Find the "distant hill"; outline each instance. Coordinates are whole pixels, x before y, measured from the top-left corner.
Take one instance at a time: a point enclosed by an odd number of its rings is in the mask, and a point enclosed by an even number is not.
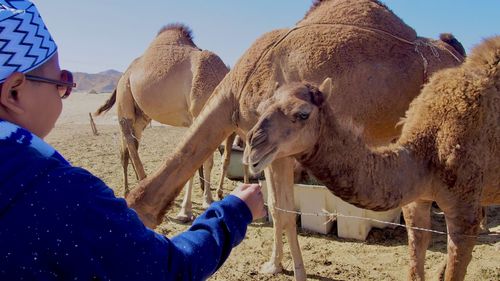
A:
[[[94,74],[90,74],[81,72],[74,72],[74,79],[77,84],[76,91],[84,92],[88,92],[107,93],[112,92],[116,87],[118,81],[122,74],[121,72],[114,70],[108,70]]]

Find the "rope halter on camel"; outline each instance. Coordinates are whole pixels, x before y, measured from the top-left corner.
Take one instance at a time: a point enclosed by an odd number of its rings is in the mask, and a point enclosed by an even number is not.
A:
[[[428,61],[421,50],[422,47],[429,47],[434,57],[440,59],[437,49],[440,48],[435,43],[426,41],[422,39],[416,39],[414,42],[395,35],[389,32],[379,29],[367,26],[353,24],[337,23],[314,23],[300,26],[296,26],[290,29],[276,41],[265,48],[252,70],[247,76],[239,92],[240,97],[249,80],[259,66],[263,58],[283,41],[293,32],[300,29],[312,26],[324,25],[325,26],[341,26],[358,28],[359,29],[385,35],[404,43],[414,46],[414,51],[421,56],[423,63],[424,71],[423,69],[424,77],[424,81],[427,81],[428,65]],[[450,50],[448,48],[444,48],[457,62],[462,63],[464,60],[458,57]]]

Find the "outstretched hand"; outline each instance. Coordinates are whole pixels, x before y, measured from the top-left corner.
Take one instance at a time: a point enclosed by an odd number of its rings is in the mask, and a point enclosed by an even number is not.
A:
[[[262,218],[266,215],[266,210],[264,204],[263,195],[261,191],[261,186],[257,184],[242,184],[233,190],[232,195],[236,196],[245,202],[249,208],[252,214],[254,220]]]

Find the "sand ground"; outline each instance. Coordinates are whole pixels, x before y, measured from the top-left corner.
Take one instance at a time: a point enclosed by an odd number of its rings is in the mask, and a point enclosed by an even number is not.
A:
[[[299,230],[299,240],[309,280],[406,280],[408,260],[406,230],[401,227],[393,229],[372,229],[367,240],[363,242],[339,238],[336,234],[335,227],[331,234],[319,235]],[[88,113],[92,112],[108,98],[109,94],[90,95],[77,92],[64,102],[64,110],[53,132],[47,137],[47,141],[62,153],[74,165],[84,167],[102,179],[115,190],[116,196],[121,196],[123,191],[121,166],[119,160],[119,134],[116,116],[114,109],[104,116],[95,119],[99,135],[93,136],[89,123]],[[272,224],[267,223],[253,223],[249,228],[246,238],[232,253],[224,265],[210,280],[293,280],[293,265],[285,238],[284,272],[275,276],[259,274],[259,267],[270,258],[273,238]],[[140,149],[140,155],[148,174],[152,173],[182,138],[185,129],[155,124],[145,130]],[[500,236],[485,236],[480,238],[473,252],[473,258],[468,268],[466,280],[500,280]],[[444,261],[446,250],[446,237],[433,234],[432,242],[427,252],[426,267],[427,277],[431,280],[435,279],[435,273]],[[174,222],[173,217],[177,214],[182,197],[178,197],[174,208],[168,212],[164,222],[155,230],[170,237],[188,228],[190,225]],[[500,233],[500,206],[490,208],[488,216],[488,227],[492,232]],[[198,187],[199,183],[195,181],[193,209],[196,214],[201,213],[201,191]],[[437,210],[433,210],[433,229],[445,231],[444,217]],[[220,156],[217,152],[212,178],[215,183],[220,175]],[[237,183],[225,179],[225,190],[231,190]],[[130,167],[129,178],[132,187],[137,183]]]

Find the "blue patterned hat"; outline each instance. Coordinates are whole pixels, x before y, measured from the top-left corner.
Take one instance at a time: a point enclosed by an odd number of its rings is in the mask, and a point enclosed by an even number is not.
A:
[[[23,0],[0,0],[0,83],[4,82],[7,77],[14,72],[19,72],[26,73],[40,66],[54,55],[57,49],[56,45],[39,14],[38,10],[32,2]]]

